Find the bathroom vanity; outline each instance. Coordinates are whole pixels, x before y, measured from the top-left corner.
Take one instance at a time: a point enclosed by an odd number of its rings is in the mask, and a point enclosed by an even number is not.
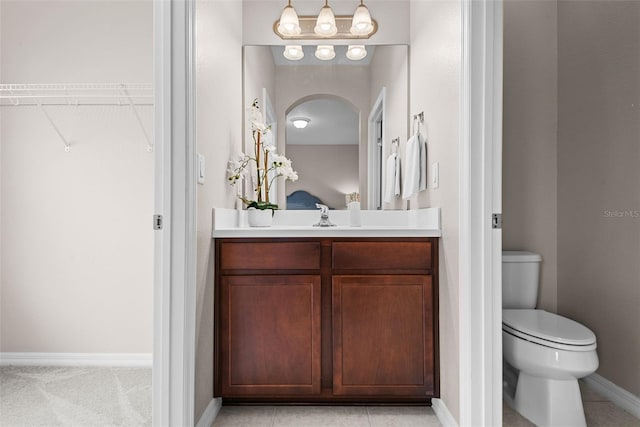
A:
[[[405,232],[377,227],[353,229],[337,227],[325,230],[309,227],[274,227],[266,229],[219,228],[214,233],[216,266],[215,287],[214,394],[229,403],[427,403],[439,394],[438,329],[438,231],[421,227],[419,231],[407,228]]]

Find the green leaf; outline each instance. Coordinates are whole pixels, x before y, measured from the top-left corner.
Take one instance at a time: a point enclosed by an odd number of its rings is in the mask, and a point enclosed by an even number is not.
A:
[[[268,210],[266,209],[278,210],[278,205],[273,203],[270,203],[262,201],[263,202],[254,201],[243,198],[241,198],[244,203],[246,204],[248,208],[253,208],[261,210]]]

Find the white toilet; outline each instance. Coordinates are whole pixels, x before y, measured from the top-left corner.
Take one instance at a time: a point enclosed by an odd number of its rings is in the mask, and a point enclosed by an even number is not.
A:
[[[504,364],[504,399],[516,410],[538,426],[586,426],[578,380],[596,371],[599,362],[596,350],[596,338],[593,332],[577,322],[543,310],[535,309],[538,293],[541,256],[535,253],[520,251],[502,251],[503,309],[502,331]]]

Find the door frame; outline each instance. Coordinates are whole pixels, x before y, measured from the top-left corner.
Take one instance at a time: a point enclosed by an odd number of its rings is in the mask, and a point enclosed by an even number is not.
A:
[[[194,51],[195,2],[191,0],[156,0],[154,4],[154,94],[155,166],[154,213],[162,216],[162,228],[155,231],[154,248],[154,330],[152,392],[152,426],[194,426],[194,397],[196,270],[196,206],[195,189],[196,185],[195,118],[195,84]]]
[[[459,165],[460,175],[459,201],[460,205],[459,230],[459,280],[460,422],[461,426],[487,426],[502,425],[502,341],[501,336],[502,302],[501,262],[502,240],[501,229],[492,229],[492,214],[502,212],[502,78],[503,4],[501,0],[462,0],[463,35],[462,88]]]
[[[462,93],[460,131],[460,218],[459,348],[460,354],[460,426],[491,426],[501,424],[502,389],[501,298],[501,231],[491,229],[491,214],[501,210],[502,36],[502,0],[462,0]],[[154,286],[153,426],[194,426],[195,290],[195,138],[193,43],[194,35],[194,0],[158,0],[154,2],[155,172],[155,212],[164,216],[164,228],[155,232]]]
[[[368,129],[367,148],[367,209],[372,210],[377,209],[376,200],[379,197],[380,209],[383,208],[382,188],[385,181],[385,171],[383,166],[380,171],[380,177],[376,176],[380,165],[383,161],[385,145],[384,137],[385,133],[385,119],[384,119],[386,104],[386,87],[382,87],[380,92],[370,111],[367,122]],[[376,123],[379,116],[382,116],[382,146],[378,148],[376,138]]]

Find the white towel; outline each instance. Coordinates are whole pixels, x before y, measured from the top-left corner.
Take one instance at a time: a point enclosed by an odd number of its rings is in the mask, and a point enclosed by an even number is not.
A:
[[[394,193],[394,197],[396,198],[401,196],[401,162],[400,158],[396,153],[395,162],[395,178]]]
[[[386,164],[386,176],[383,202],[389,203],[393,203],[396,197],[400,196],[400,159],[395,152],[388,157]]]
[[[418,137],[418,141],[420,149],[420,165],[419,163],[420,171],[420,176],[419,191],[423,191],[427,189],[427,149],[426,142],[419,131],[417,135]]]
[[[405,175],[403,183],[403,190],[402,195],[403,199],[408,199],[427,188],[426,161],[426,147],[425,142],[421,134],[418,132],[407,141],[405,152]]]

